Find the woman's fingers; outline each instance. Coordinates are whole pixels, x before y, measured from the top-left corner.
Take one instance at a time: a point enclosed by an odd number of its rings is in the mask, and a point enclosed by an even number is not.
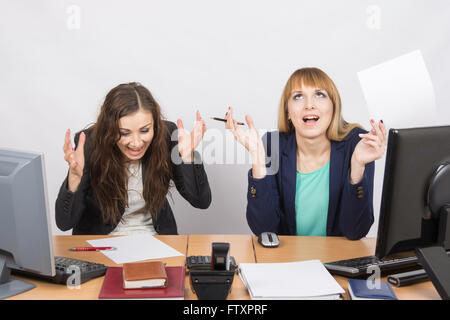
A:
[[[82,177],[83,169],[82,165],[84,162],[84,147],[86,139],[86,136],[84,132],[80,134],[76,150],[73,148],[70,135],[70,129],[68,129],[65,134],[65,140],[63,148],[64,154],[64,159],[67,163],[69,167],[69,171],[71,175]]]
[[[379,139],[376,135],[375,138],[371,137],[363,137],[361,141],[365,144],[374,148],[377,152],[381,152],[384,153],[384,145]]]
[[[233,110],[232,107],[229,107],[227,112],[225,116],[226,121],[227,120],[226,124],[226,128],[230,130],[232,133],[235,139],[241,144],[248,150],[249,149],[249,145],[250,137],[249,137],[251,130],[255,130],[252,118],[248,115],[246,117],[246,121],[248,125],[249,129],[248,130],[244,130],[238,127],[237,122],[232,118],[232,114]]]
[[[75,156],[74,151],[70,151],[70,152],[66,154],[64,158],[66,162],[67,162],[69,166],[69,170],[76,175],[80,175],[82,173],[77,172],[77,168],[79,167],[79,163],[75,160]]]
[[[72,146],[70,136],[70,129],[68,129],[65,134],[65,143],[64,141],[63,149],[64,153],[67,153],[68,151],[72,151]]]
[[[70,158],[70,164],[69,164],[72,169],[75,169],[78,163],[76,162],[73,156],[73,153],[72,156]]]
[[[373,141],[369,140],[362,139],[363,143],[374,148],[377,153],[381,153],[382,154],[380,150],[381,150],[382,147],[377,143]]]
[[[234,130],[237,131],[238,130],[237,123],[233,118],[232,121],[232,125]]]
[[[253,121],[251,117],[249,116],[251,115],[246,115],[245,118],[248,125],[249,129],[253,129],[251,130],[255,129]]]
[[[231,105],[228,109],[228,111],[225,116],[226,120],[227,118],[226,127],[227,129],[232,130],[234,129],[233,125],[232,112],[232,108]]]
[[[183,123],[181,119],[177,119],[178,135],[178,141],[181,142],[181,140],[184,135],[184,128]]]
[[[181,119],[177,119],[177,126],[179,130],[184,130],[184,128],[183,123]]]
[[[73,157],[74,152],[79,155],[84,156],[84,147],[86,139],[86,136],[84,132],[81,133],[79,137],[78,144],[76,150],[73,147],[71,141],[70,134],[70,130],[69,128],[66,132],[65,137],[65,142],[63,148],[65,154],[65,158],[64,158],[67,162],[70,157]]]
[[[233,134],[236,139],[237,137],[237,129],[238,129],[236,125],[236,121],[232,118],[232,107],[229,107],[229,110],[226,115],[227,119],[226,128],[232,131]]]
[[[75,160],[74,159],[74,151],[70,151],[72,152],[67,153],[64,158],[67,163],[68,163],[70,167],[71,166]]]
[[[235,130],[235,139],[248,150],[249,146],[249,138],[248,131],[245,131],[245,133],[242,129],[238,128],[239,129]]]
[[[382,142],[379,136],[378,135],[374,135],[369,133],[370,134],[361,134],[359,135],[361,138],[369,140],[374,141],[381,145]]]
[[[370,145],[376,148],[380,147],[379,143],[377,143],[377,141],[370,140],[366,139],[362,139],[362,142],[368,145]]]
[[[64,160],[70,164],[70,159],[74,157],[73,156],[74,151],[68,151],[70,152],[66,152],[64,158]]]
[[[84,155],[84,148],[86,137],[84,132],[81,132],[76,150],[74,151],[78,154]]]
[[[387,137],[387,133],[386,128],[382,120],[380,122],[380,129],[382,133],[383,139],[383,141],[386,141]]]
[[[370,122],[376,135],[379,136],[382,141],[384,141],[384,137],[382,132],[379,126],[380,124],[381,126],[381,122],[379,122],[378,126],[375,122],[375,120],[371,119]]]
[[[205,134],[206,130],[206,124],[204,120],[202,120],[202,136]]]

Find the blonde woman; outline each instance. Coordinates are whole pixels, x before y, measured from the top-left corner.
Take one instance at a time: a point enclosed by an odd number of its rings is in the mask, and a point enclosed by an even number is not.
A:
[[[353,240],[360,239],[367,234],[373,222],[373,194],[374,160],[381,158],[386,148],[386,129],[382,121],[377,122],[370,120],[372,129],[368,133],[359,125],[346,122],[342,116],[341,100],[336,86],[326,73],[317,68],[303,68],[294,72],[287,82],[283,91],[279,107],[278,120],[278,132],[274,133],[269,132],[260,138],[250,116],[245,116],[249,130],[239,129],[232,117],[232,107],[227,112],[227,128],[232,131],[236,140],[246,147],[252,158],[252,167],[248,175],[248,200],[246,216],[251,230],[256,234],[267,231],[283,235],[328,236],[343,236]],[[278,170],[269,170],[274,167]]]

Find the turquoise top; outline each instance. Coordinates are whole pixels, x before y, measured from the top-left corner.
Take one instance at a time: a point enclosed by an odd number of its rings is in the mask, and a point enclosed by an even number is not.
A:
[[[295,209],[296,217],[297,235],[306,236],[326,236],[326,230],[328,213],[329,197],[329,184],[330,162],[329,162],[321,168],[311,173],[302,173],[297,170],[296,179]]]

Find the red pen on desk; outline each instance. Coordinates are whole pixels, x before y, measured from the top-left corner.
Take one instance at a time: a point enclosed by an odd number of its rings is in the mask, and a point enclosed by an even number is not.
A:
[[[117,248],[113,247],[74,247],[76,248],[71,248],[68,250],[73,251],[95,251],[110,250],[114,250]]]

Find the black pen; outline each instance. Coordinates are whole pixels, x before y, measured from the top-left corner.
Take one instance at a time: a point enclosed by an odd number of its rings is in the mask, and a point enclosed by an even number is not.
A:
[[[227,120],[222,118],[212,117],[211,118],[211,119],[224,122],[227,122]],[[236,122],[237,125],[246,125],[242,122]]]

